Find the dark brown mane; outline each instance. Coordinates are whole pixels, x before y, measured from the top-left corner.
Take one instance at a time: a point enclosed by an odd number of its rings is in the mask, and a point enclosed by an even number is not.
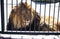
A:
[[[30,27],[31,24],[34,21],[34,19],[36,19],[36,21],[38,20],[38,22],[40,22],[40,17],[38,15],[37,12],[34,11],[30,6],[30,5],[28,5],[27,3],[20,3],[18,6],[15,6],[12,10],[10,16],[9,16],[9,21],[7,25],[7,28],[8,30],[15,30],[16,29],[24,28],[24,27]],[[25,23],[26,20],[28,23]],[[37,18],[39,18],[37,19]],[[38,16],[38,17],[37,16]],[[10,27],[10,28],[9,28]]]

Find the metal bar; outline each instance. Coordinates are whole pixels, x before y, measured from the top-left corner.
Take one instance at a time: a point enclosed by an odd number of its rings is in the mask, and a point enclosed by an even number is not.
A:
[[[13,8],[13,0],[11,0],[12,5],[11,6],[12,10]],[[10,29],[13,30],[13,29],[14,28]]]
[[[17,14],[16,19],[16,31],[17,33],[17,29],[18,19],[18,6],[19,8],[18,4],[18,0],[16,0],[16,7],[17,5],[16,10],[16,16]]]
[[[36,27],[36,23],[37,19],[36,21],[36,15],[33,16],[35,16],[34,19],[34,32],[35,34]],[[36,2],[35,4],[35,14],[36,12]]]
[[[53,18],[53,25],[52,31],[53,33],[54,23],[55,18],[54,20],[55,16],[55,4],[54,2],[54,7]]]
[[[51,8],[51,4],[49,4],[49,18],[48,23],[48,27],[49,29],[50,19],[50,14]],[[50,1],[51,3],[51,0]],[[49,34],[49,31],[48,32]]]
[[[25,19],[25,33],[26,31],[26,17]],[[27,8],[26,9],[26,15],[28,13]],[[27,7],[27,0],[26,1],[26,5]]]
[[[30,32],[2,32],[2,34],[19,34],[30,35],[59,35],[60,33],[52,33],[54,32],[50,33],[43,33],[45,32],[41,33],[37,32],[38,33]]]
[[[8,23],[8,0],[6,0],[6,20]],[[5,28],[5,27],[4,26],[4,28]]]
[[[46,0],[45,0],[45,4],[44,13],[44,23],[45,25],[45,21],[46,11]]]
[[[21,15],[20,19],[21,18],[20,22],[21,20],[21,32],[22,30],[22,5],[21,6],[20,10],[21,14]],[[21,4],[23,3],[22,2],[22,0],[21,1],[20,5]]]
[[[4,0],[1,0],[1,22],[2,28],[2,32],[4,32]]]
[[[41,2],[40,3],[40,14],[39,14],[41,18]],[[40,32],[40,27],[38,27],[38,28]],[[40,21],[41,21],[41,20],[40,19]],[[41,0],[40,0],[40,1],[41,1]]]
[[[29,31],[31,31],[31,24],[28,25],[30,26]],[[31,10],[32,8],[32,0],[31,2]],[[30,16],[32,12],[30,9]],[[31,21],[31,16],[30,18],[30,23]]]
[[[58,29],[59,29],[58,25],[59,17],[60,6],[60,2],[59,1],[58,11],[57,20],[57,31],[60,31]]]
[[[45,20],[46,10],[46,3],[45,3],[44,14],[44,22],[45,24]],[[45,0],[45,1],[46,1],[47,0]]]

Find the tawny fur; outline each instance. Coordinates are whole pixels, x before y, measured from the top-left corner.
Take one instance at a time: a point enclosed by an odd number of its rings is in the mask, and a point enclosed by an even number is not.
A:
[[[60,26],[60,22],[58,22],[58,26],[56,21],[55,17],[53,22],[53,17],[51,15],[50,17],[48,16],[46,17],[45,18],[45,22],[48,27],[53,30],[56,31],[58,30],[59,32],[60,28],[59,30]],[[39,16],[41,17],[40,25],[41,23],[43,26],[44,21],[44,17],[43,16]],[[53,23],[54,21],[54,25]]]
[[[11,23],[15,29],[18,28],[16,29],[22,28],[28,26],[30,25],[28,24],[31,24],[36,16],[39,14],[31,8],[31,6],[26,3],[22,3],[20,4],[17,6],[16,6],[13,8],[9,17],[9,23],[8,21],[9,24],[7,26],[10,26]],[[9,27],[7,27],[7,28],[8,28]]]

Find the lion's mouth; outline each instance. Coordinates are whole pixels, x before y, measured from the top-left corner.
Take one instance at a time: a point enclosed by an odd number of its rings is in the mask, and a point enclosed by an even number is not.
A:
[[[30,25],[28,24],[32,21],[24,21],[24,25]]]

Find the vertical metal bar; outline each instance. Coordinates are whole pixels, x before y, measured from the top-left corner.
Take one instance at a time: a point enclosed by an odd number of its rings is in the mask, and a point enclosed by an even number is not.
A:
[[[41,0],[40,1],[40,17],[41,19]],[[40,32],[40,27],[38,28],[39,30]],[[38,20],[42,21],[40,19]]]
[[[8,19],[7,21],[8,17],[8,0],[6,0],[6,20],[8,23]]]
[[[29,31],[31,31],[31,24],[29,24],[30,28],[29,27]],[[31,2],[31,10],[32,8],[32,0]],[[30,9],[30,17],[32,12]],[[31,16],[30,18],[30,23],[31,21]]]
[[[58,25],[59,17],[60,6],[60,2],[59,1],[58,11],[57,20],[57,31],[60,31],[58,29],[59,29]]]
[[[22,32],[22,1],[24,0],[21,0],[21,4],[20,2],[21,6],[20,5],[21,9],[20,7],[21,16],[21,18],[20,16],[21,20],[20,19],[21,23],[21,30]]]
[[[4,19],[4,0],[1,0],[1,22],[2,28],[2,32],[4,32],[4,22],[5,24]]]
[[[46,0],[45,0],[45,4],[44,13],[44,23],[45,25],[45,21],[46,11]]]
[[[45,4],[44,13],[44,22],[45,24],[45,20],[46,10],[46,0],[45,0]]]
[[[34,34],[36,30],[36,23],[37,19],[36,21],[36,15],[33,16],[35,16],[34,19]],[[36,2],[35,4],[35,14],[36,12]]]
[[[11,4],[12,2],[11,7],[13,10],[13,0],[11,0]],[[12,29],[13,31],[13,28]]]
[[[17,4],[17,0],[16,1],[16,33],[17,31],[17,25],[18,21],[17,21],[18,19],[17,14],[18,16],[18,12],[17,7],[18,7]],[[14,4],[13,3],[13,5],[14,5]]]
[[[26,17],[25,19],[25,33],[26,31]],[[29,13],[27,11],[27,7],[26,9],[26,13]],[[27,5],[27,0],[26,1],[26,7]]]
[[[18,0],[16,0],[16,7],[17,5],[16,10],[16,31],[17,33],[17,29],[18,19],[18,6],[19,8],[18,4]]]
[[[55,4],[54,2],[54,7],[53,18],[53,26],[52,31],[53,33],[54,24],[55,12]]]
[[[20,8],[21,7],[20,9],[21,15],[20,19],[21,17],[20,23],[21,21],[20,25],[21,23],[21,29],[20,29],[22,32],[22,0],[21,1],[20,6],[21,4]]]
[[[0,25],[1,25],[1,0],[0,1]],[[2,30],[1,26],[0,27],[0,32]]]
[[[13,1],[14,0],[11,1],[12,5],[12,6],[11,6],[13,10]]]
[[[35,22],[36,22],[34,18],[33,25],[34,23],[33,27],[34,26],[33,30],[34,28],[34,34],[35,32],[35,24],[36,26]],[[36,3],[35,5],[35,11],[36,11]],[[34,16],[35,16],[35,15],[34,14]],[[35,12],[34,12],[34,13],[35,13]]]
[[[49,5],[49,17],[48,24],[48,29],[50,25],[50,13],[51,9],[51,5],[50,3]],[[51,0],[50,1],[51,4]],[[49,34],[49,31],[48,32]]]

